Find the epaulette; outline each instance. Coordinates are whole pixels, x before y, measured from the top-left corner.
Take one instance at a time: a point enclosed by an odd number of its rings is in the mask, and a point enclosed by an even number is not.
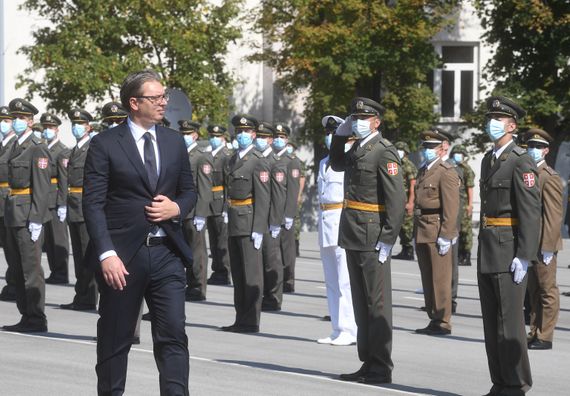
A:
[[[38,138],[34,135],[32,135],[32,139],[31,140],[34,144],[39,145],[43,143],[41,140],[41,139]]]
[[[440,165],[444,167],[444,168],[451,169],[454,167],[453,165],[446,161],[440,161]]]
[[[263,154],[257,150],[253,149],[255,150],[252,150],[249,152],[259,158],[264,158]]]
[[[381,137],[379,141],[381,143],[386,147],[389,147],[394,145],[387,139],[383,137]]]
[[[210,150],[206,147],[198,147],[198,151],[200,151],[202,153],[207,153],[212,151]]]
[[[520,147],[515,145],[515,146],[512,151],[519,156],[523,155],[527,151]]]
[[[545,168],[546,172],[549,173],[549,174],[554,176],[555,175],[559,175],[558,172],[549,166],[547,165]]]

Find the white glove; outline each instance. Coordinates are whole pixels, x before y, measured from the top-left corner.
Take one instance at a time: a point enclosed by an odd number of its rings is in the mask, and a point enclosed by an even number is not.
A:
[[[437,242],[439,253],[441,256],[446,255],[449,250],[451,246],[452,242],[451,240],[442,237],[438,237]]]
[[[281,228],[280,226],[272,225],[270,225],[269,228],[270,234],[271,232],[271,237],[275,239],[276,238],[279,236]]]
[[[347,137],[352,135],[352,117],[347,117],[339,126],[336,131],[335,134],[339,136],[345,136]]]
[[[251,237],[254,244],[254,248],[257,250],[259,250],[262,244],[263,236],[263,234],[255,232],[252,232]]]
[[[294,219],[292,218],[285,217],[285,225],[286,230],[290,230],[293,224]]]
[[[458,237],[456,237],[452,239],[452,245],[455,245],[457,243],[458,239]]]
[[[65,206],[59,206],[57,209],[57,215],[59,219],[60,222],[64,222],[66,218],[67,212],[67,207]]]
[[[384,242],[378,242],[375,249],[379,252],[379,256],[378,260],[381,264],[385,263],[387,259],[390,255],[391,250],[393,246],[393,245],[382,243]]]
[[[516,257],[515,257],[512,262],[511,266],[510,267],[510,271],[514,273],[513,280],[516,284],[520,284],[523,280],[527,272],[528,266],[528,261],[520,259]]]
[[[551,262],[554,255],[554,252],[542,251],[543,261],[545,265],[549,265]]]
[[[42,230],[42,224],[41,224],[30,222],[28,227],[29,231],[31,234],[31,239],[34,243],[35,242],[37,241]]]
[[[228,216],[227,212],[223,211],[225,212],[222,212],[222,215],[224,224],[228,224]]]
[[[205,218],[201,217],[195,216],[193,222],[193,223],[195,226],[197,231],[200,232],[203,228],[205,224],[206,220]]]

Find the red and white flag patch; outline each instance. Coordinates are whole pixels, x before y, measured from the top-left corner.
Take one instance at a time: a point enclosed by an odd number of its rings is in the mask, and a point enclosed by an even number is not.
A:
[[[284,172],[276,172],[275,177],[277,181],[277,182],[281,183],[285,179],[285,175]]]
[[[300,173],[299,170],[300,169],[293,169],[292,172],[292,177],[294,178],[298,178]]]
[[[265,171],[261,171],[259,175],[259,177],[262,183],[265,183],[269,181],[269,172]]]
[[[398,174],[398,164],[394,162],[389,162],[387,165],[387,171],[389,175],[394,176]]]
[[[534,174],[529,172],[530,173],[523,173],[523,180],[525,185],[530,188],[531,186],[532,188],[535,184],[535,176]]]
[[[211,173],[212,168],[210,164],[203,164],[202,166],[202,170],[205,175],[206,173],[206,175]]]
[[[48,166],[48,162],[49,164],[48,158],[42,157],[40,158],[38,158],[38,160],[37,165],[39,169],[46,169]]]

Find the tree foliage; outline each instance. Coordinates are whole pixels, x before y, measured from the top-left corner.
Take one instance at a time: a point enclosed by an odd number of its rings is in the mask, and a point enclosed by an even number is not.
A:
[[[389,137],[406,141],[416,147],[418,133],[433,124],[437,118],[432,109],[436,99],[427,84],[427,75],[439,62],[429,39],[451,22],[449,16],[458,1],[412,0],[386,1],[351,0],[264,0],[256,24],[256,29],[264,34],[264,44],[254,59],[265,61],[278,72],[279,81],[287,92],[295,92],[302,88],[309,90],[305,105],[305,125],[301,136],[306,140],[322,141],[321,117],[327,114],[346,115],[350,101],[355,96],[365,96],[381,101],[387,109],[384,130]]]
[[[37,94],[46,100],[50,108],[60,112],[67,111],[73,104],[82,106],[88,101],[99,101],[109,98],[116,99],[120,83],[129,72],[146,68],[153,68],[161,74],[167,87],[178,88],[186,92],[193,104],[194,117],[200,120],[207,116],[214,122],[224,122],[228,119],[229,103],[233,82],[232,76],[225,70],[225,58],[228,44],[240,37],[240,30],[235,24],[241,0],[224,0],[217,6],[206,0],[26,0],[21,7],[35,12],[50,22],[50,26],[39,29],[33,33],[35,44],[21,48],[21,52],[29,58],[30,66],[19,75],[18,85],[28,87],[29,96]]]

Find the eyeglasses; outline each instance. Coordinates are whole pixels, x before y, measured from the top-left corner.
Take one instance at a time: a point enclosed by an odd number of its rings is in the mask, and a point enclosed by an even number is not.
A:
[[[145,99],[149,100],[152,104],[158,104],[162,103],[162,101],[168,102],[170,97],[169,93],[166,93],[161,95],[147,96],[139,96],[135,98],[140,99]]]

